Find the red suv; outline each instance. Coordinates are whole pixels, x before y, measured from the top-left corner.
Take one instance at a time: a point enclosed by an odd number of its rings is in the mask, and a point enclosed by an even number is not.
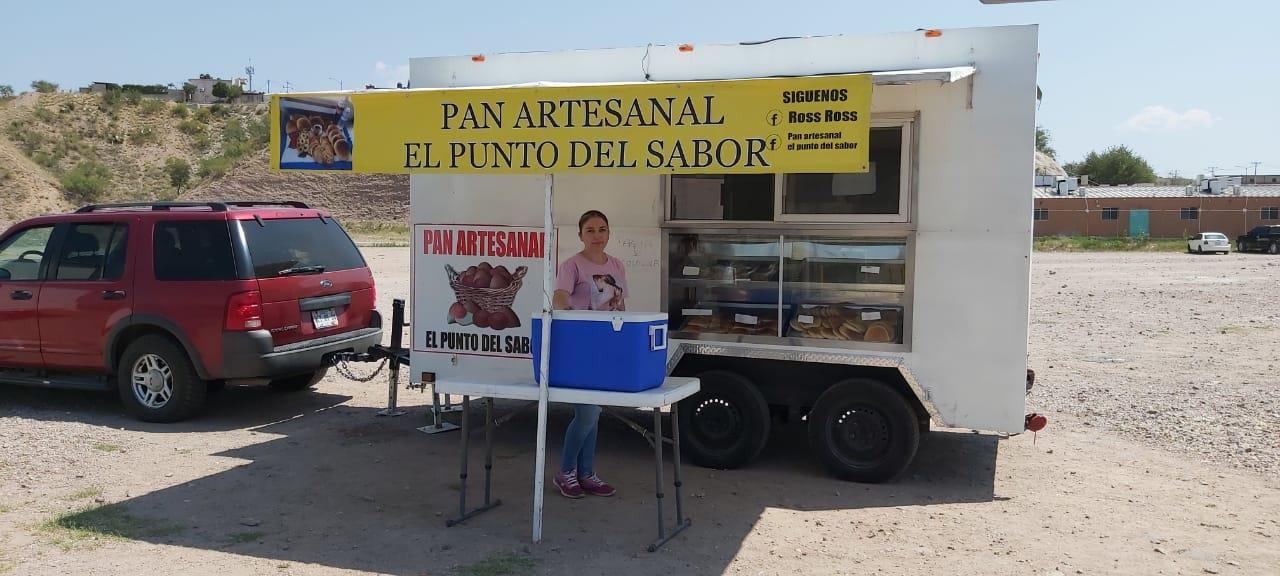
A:
[[[126,407],[142,421],[173,422],[200,411],[210,388],[228,383],[266,383],[283,390],[305,390],[325,375],[328,356],[343,351],[363,352],[381,340],[381,318],[376,309],[373,275],[352,240],[328,213],[300,203],[209,202],[91,205],[70,213],[33,218],[14,225],[0,237],[0,382],[49,387],[117,390]]]

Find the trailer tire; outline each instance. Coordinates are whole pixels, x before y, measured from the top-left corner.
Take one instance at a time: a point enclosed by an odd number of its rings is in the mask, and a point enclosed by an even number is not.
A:
[[[701,382],[700,392],[678,403],[678,408],[683,448],[690,461],[700,466],[721,469],[737,468],[751,462],[763,448],[769,436],[771,419],[768,404],[753,382],[736,373],[723,370],[710,370],[697,375]]]
[[[832,386],[820,396],[808,417],[808,431],[811,448],[832,474],[843,479],[859,482],[878,483],[893,479],[911,463],[917,451],[920,438],[919,417],[900,393],[879,381],[867,379],[849,379]]]

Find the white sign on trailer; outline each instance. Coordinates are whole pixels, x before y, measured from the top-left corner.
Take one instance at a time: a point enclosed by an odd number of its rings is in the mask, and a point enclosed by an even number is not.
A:
[[[542,228],[462,224],[419,224],[414,227],[414,258],[413,269],[414,293],[412,350],[419,352],[510,358],[531,358],[531,318],[542,310],[543,256],[546,249],[554,249],[554,243],[546,242]]]

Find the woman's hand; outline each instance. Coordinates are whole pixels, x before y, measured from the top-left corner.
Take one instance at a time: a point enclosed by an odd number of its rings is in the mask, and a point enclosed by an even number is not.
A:
[[[557,290],[553,293],[552,306],[554,310],[570,310],[570,295],[567,291],[561,290]]]

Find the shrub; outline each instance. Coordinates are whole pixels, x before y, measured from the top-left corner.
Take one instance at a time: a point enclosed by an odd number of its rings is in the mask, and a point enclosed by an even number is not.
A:
[[[164,171],[169,178],[170,182],[175,188],[177,193],[180,193],[182,187],[187,184],[190,179],[191,171],[190,165],[186,160],[175,157],[170,157],[165,161]]]
[[[50,154],[43,151],[36,151],[31,159],[41,166],[50,169],[54,169],[57,165],[57,158]]]
[[[270,140],[270,123],[268,117],[264,116],[254,120],[250,121],[248,125],[248,132],[251,143],[258,147],[262,147],[268,144]]]
[[[229,107],[225,105],[221,104],[214,104],[209,107],[210,114],[215,116],[222,117],[226,117],[230,115],[231,111]]]
[[[48,123],[52,123],[55,119],[55,114],[48,109],[38,105],[34,110],[34,116],[41,121]]]
[[[201,133],[193,136],[193,145],[199,150],[203,151],[207,150],[211,147],[212,143],[211,139],[207,133]]]
[[[166,107],[163,101],[152,99],[146,99],[141,104],[140,110],[142,114],[149,116],[155,115],[161,112]]]
[[[123,93],[126,102],[130,105],[135,106],[139,105],[142,99],[141,93],[135,90],[125,90]]]
[[[205,130],[203,125],[199,122],[193,119],[189,119],[181,122],[177,125],[178,130],[188,135],[194,136],[198,134],[202,134]]]
[[[189,113],[188,107],[184,104],[178,103],[174,103],[171,107],[170,115],[174,118],[184,119],[188,117]]]
[[[230,119],[224,127],[223,132],[223,137],[224,141],[228,141],[241,142],[247,140],[248,136],[241,122],[237,119]]]
[[[52,93],[57,92],[59,85],[55,83],[44,80],[36,80],[31,83],[32,89],[39,93]]]
[[[200,108],[196,110],[194,115],[194,119],[202,123],[207,123],[211,120],[212,114],[209,108]]]
[[[226,174],[230,169],[234,163],[233,159],[225,156],[217,156],[201,160],[198,174],[201,178],[214,177],[219,177]]]
[[[75,199],[83,201],[95,201],[101,198],[109,185],[111,176],[108,167],[93,161],[84,161],[63,175],[60,180],[63,189]]]
[[[159,135],[149,127],[143,127],[134,130],[129,133],[128,139],[130,143],[136,145],[155,144],[159,144]]]
[[[0,85],[0,98],[11,98],[14,94],[14,88],[10,85]]]
[[[119,107],[123,96],[119,90],[107,89],[101,93],[99,108],[103,110],[113,110]]]

